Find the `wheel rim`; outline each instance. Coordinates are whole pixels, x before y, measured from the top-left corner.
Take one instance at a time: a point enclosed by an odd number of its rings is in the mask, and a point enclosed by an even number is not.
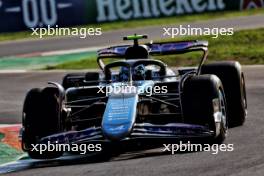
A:
[[[222,91],[220,89],[219,92],[219,102],[220,102],[219,104],[220,108],[219,108],[221,115],[221,122],[226,133],[227,129],[227,117],[226,119],[227,115],[226,110],[226,105],[224,96]]]
[[[245,80],[243,73],[242,75],[241,83],[242,89],[242,97],[243,107],[245,111],[245,115],[247,116],[247,100],[246,95]]]

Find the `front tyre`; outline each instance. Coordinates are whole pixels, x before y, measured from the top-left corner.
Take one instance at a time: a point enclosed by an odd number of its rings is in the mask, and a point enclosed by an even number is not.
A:
[[[33,144],[37,144],[39,139],[43,137],[51,135],[60,132],[60,125],[59,112],[60,114],[59,104],[57,99],[58,91],[56,88],[50,88],[40,89],[33,89],[28,92],[25,99],[23,110],[23,117],[22,121],[23,125],[22,140],[22,147],[28,154],[31,158],[36,159],[51,159],[60,157],[62,154],[62,152],[45,152],[41,154],[39,152],[31,150]]]
[[[183,114],[184,122],[190,124],[195,124],[205,126],[207,126],[210,130],[215,132],[215,136],[211,142],[219,144],[225,140],[227,133],[227,120],[226,107],[225,96],[222,85],[221,81],[217,76],[213,75],[202,75],[200,76],[192,76],[186,79],[183,87],[182,102]]]
[[[241,65],[237,62],[233,61],[222,61],[204,65],[202,68],[202,74],[213,74],[220,78],[222,82],[224,89],[224,91],[226,98],[228,113],[227,111],[228,115],[229,121],[228,120],[229,127],[234,127],[243,125],[245,121],[247,114],[247,103],[246,90],[245,79],[244,74],[241,69]]]

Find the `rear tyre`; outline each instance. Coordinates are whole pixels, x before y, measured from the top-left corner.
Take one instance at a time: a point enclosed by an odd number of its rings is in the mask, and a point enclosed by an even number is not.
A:
[[[234,127],[243,125],[245,121],[247,114],[247,102],[246,91],[245,80],[244,75],[241,69],[241,65],[237,62],[231,61],[226,61],[222,62],[218,62],[210,64],[204,65],[202,68],[202,74],[213,74],[220,78],[222,82],[224,89],[224,91],[226,98],[228,112],[229,122],[228,120],[229,127]]]
[[[59,157],[62,155],[62,152],[45,152],[41,154],[36,151],[31,151],[32,144],[37,144],[39,139],[43,137],[48,136],[60,132],[60,125],[61,123],[59,117],[60,110],[59,108],[59,104],[57,99],[58,91],[56,88],[46,88],[42,90],[40,89],[34,89],[30,90],[26,96],[23,109],[23,124],[22,143],[22,147],[28,154],[31,158],[36,159],[51,159]]]
[[[212,142],[215,143],[221,143],[225,140],[227,133],[227,122],[226,109],[225,96],[223,91],[223,87],[221,81],[214,75],[202,75],[200,76],[195,76],[188,78],[185,82],[183,87],[182,104],[184,121],[185,123],[201,125],[209,127],[209,129],[215,132],[215,137]]]

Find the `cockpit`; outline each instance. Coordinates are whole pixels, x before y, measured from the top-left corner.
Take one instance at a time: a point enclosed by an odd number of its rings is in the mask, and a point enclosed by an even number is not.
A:
[[[106,80],[113,82],[126,82],[131,81],[148,80],[152,80],[159,79],[164,76],[166,75],[166,68],[167,66],[162,62],[157,60],[139,59],[132,60],[126,61],[119,61],[111,63],[105,66],[104,71]]]

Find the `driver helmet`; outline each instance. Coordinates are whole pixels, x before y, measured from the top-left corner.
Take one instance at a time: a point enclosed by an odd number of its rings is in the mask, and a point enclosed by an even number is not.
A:
[[[135,79],[140,80],[145,80],[146,76],[146,73],[145,66],[142,64],[139,65],[134,68],[134,75]]]

